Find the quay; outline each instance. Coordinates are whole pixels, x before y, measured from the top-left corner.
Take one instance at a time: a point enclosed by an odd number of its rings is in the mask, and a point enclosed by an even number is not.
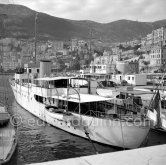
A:
[[[100,154],[96,155],[86,156],[74,158],[59,160],[52,161],[40,163],[35,163],[30,165],[66,165],[70,164],[75,165],[102,165],[100,164],[109,165],[134,165],[161,165],[166,164],[166,145],[157,145],[159,146],[154,146],[142,148],[135,149],[129,150],[120,151],[109,153]]]

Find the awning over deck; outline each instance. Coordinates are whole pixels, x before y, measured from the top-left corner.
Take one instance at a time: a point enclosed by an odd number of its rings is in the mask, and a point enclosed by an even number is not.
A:
[[[66,101],[72,101],[70,102],[80,103],[78,102],[82,103],[95,102],[106,101],[114,99],[112,98],[107,98],[96,95],[82,94],[80,94],[80,100],[79,102],[79,98],[78,94],[71,94],[73,95],[69,95],[67,98],[67,95],[61,96],[53,96],[52,98],[58,99]]]

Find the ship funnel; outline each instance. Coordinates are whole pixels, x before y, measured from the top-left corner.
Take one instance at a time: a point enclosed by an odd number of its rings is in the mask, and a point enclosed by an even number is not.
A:
[[[45,77],[50,77],[51,71],[51,61],[47,60],[41,60],[40,63],[40,78]]]
[[[116,67],[118,71],[119,71],[123,74],[127,74],[129,71],[129,63],[124,61],[117,61],[116,63]]]

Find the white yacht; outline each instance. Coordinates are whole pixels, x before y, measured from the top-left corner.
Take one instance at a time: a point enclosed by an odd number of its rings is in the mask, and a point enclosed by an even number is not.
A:
[[[18,104],[37,117],[46,122],[56,127],[73,134],[81,137],[88,138],[91,140],[105,144],[125,148],[135,148],[139,147],[147,136],[150,129],[150,122],[139,113],[134,113],[129,110],[124,109],[116,104],[110,102],[110,98],[100,97],[102,96],[88,94],[89,88],[85,87],[85,83],[75,89],[74,86],[74,77],[57,77],[51,76],[51,62],[42,60],[40,63],[40,68],[34,68],[18,69],[14,77],[10,82],[15,98]]]

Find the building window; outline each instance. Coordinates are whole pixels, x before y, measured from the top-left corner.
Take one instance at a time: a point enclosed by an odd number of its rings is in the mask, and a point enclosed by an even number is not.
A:
[[[134,80],[134,77],[132,77],[132,80]]]
[[[128,80],[130,80],[130,77],[128,77]]]
[[[31,69],[29,69],[29,73],[31,73]]]
[[[37,73],[39,73],[39,69],[37,69]]]

